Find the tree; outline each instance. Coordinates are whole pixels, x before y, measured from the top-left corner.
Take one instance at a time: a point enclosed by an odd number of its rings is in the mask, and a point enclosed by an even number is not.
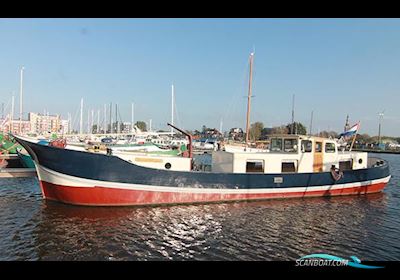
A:
[[[366,134],[357,134],[356,140],[360,143],[364,143],[363,144],[371,142],[371,139],[370,135]]]
[[[261,122],[256,122],[252,124],[251,124],[249,132],[249,139],[254,141],[259,140],[262,133],[263,127],[264,129],[264,124]]]
[[[287,124],[288,133],[291,134],[306,135],[307,133],[306,127],[301,123],[299,122],[293,122],[295,123],[291,123]]]
[[[339,134],[337,132],[333,131],[321,131],[318,135],[319,137],[330,138],[339,138]]]
[[[147,131],[147,127],[146,122],[142,121],[138,121],[134,124],[142,131]]]
[[[273,127],[270,132],[270,134],[288,134],[289,132],[288,128],[286,127],[288,126],[280,125],[282,126]]]

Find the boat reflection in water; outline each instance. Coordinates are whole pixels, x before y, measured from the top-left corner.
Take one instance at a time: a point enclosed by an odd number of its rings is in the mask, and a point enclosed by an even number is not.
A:
[[[363,260],[374,260],[380,252],[384,252],[385,246],[396,246],[395,239],[389,242],[380,231],[385,231],[385,218],[387,200],[384,192],[357,197],[343,197],[277,200],[196,205],[180,205],[164,207],[116,207],[118,208],[72,206],[49,201],[43,202],[39,223],[34,232],[35,239],[37,243],[37,257],[42,260],[180,260],[186,259],[205,260],[294,260],[306,254],[322,252],[345,257],[355,255]]]

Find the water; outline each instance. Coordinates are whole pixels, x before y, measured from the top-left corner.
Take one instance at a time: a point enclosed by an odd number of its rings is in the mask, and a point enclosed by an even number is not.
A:
[[[347,258],[353,254],[363,261],[400,260],[400,155],[378,155],[390,162],[392,178],[383,193],[359,196],[278,200],[233,203],[155,207],[133,207],[99,208],[71,206],[43,200],[36,178],[0,179],[0,260],[294,260],[307,254],[316,253],[327,253]]]

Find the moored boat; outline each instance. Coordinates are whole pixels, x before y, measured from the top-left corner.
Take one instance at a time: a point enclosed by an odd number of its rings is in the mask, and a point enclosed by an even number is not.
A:
[[[212,154],[212,172],[201,172],[192,170],[191,150],[188,157],[181,157],[179,169],[172,168],[169,158],[146,158],[143,163],[139,161],[133,163],[114,155],[101,154],[70,150],[57,147],[45,146],[15,137],[18,142],[26,149],[35,161],[37,173],[44,198],[77,205],[104,206],[195,203],[282,198],[347,195],[356,195],[379,192],[383,189],[390,179],[389,164],[384,160],[368,157],[367,153],[340,151],[335,140],[316,137],[295,135],[281,135],[272,137],[270,151],[263,153],[256,153],[216,151]]]

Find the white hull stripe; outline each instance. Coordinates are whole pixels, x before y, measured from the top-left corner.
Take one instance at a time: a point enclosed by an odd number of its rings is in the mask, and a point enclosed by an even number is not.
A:
[[[86,179],[63,174],[46,168],[36,163],[36,168],[39,180],[58,185],[73,187],[86,187],[90,188],[99,187],[118,189],[139,190],[147,191],[166,192],[195,193],[243,194],[260,193],[304,192],[317,191],[334,190],[358,187],[372,185],[372,184],[387,183],[390,179],[391,175],[380,179],[371,180],[360,182],[341,184],[308,187],[278,188],[242,189],[205,188],[187,187],[176,187],[152,185],[132,184]]]

